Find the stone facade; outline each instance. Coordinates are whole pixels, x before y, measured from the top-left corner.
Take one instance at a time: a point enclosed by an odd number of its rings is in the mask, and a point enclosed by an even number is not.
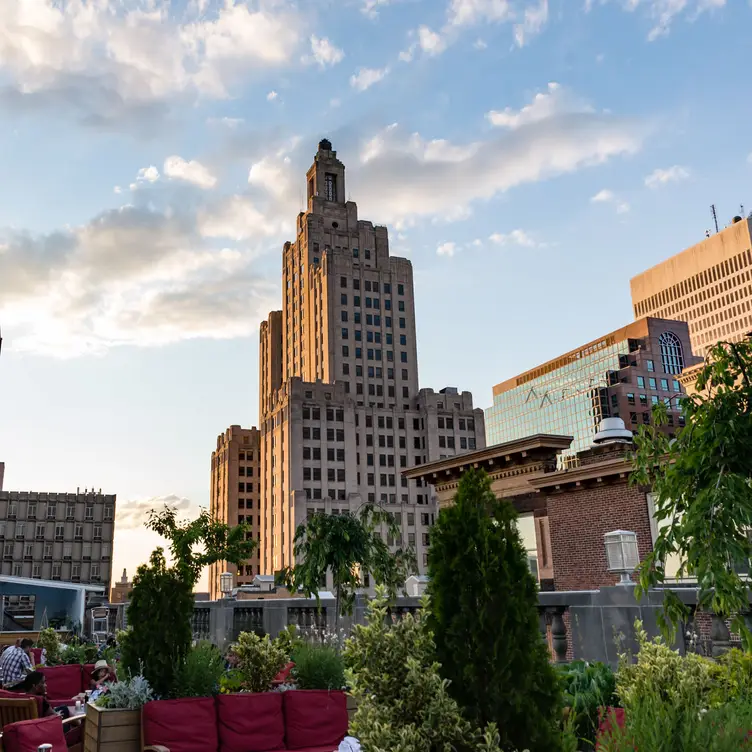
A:
[[[86,490],[78,493],[0,492],[0,542],[3,546],[1,572],[5,575],[81,583],[104,584],[106,594],[110,589],[112,553],[114,536],[116,496]]]
[[[402,543],[414,543],[421,573],[427,557],[428,532],[437,511],[431,486],[399,476],[403,468],[485,446],[484,412],[473,407],[472,394],[447,387],[439,392],[419,388],[412,264],[407,259],[390,257],[388,230],[358,218],[357,204],[346,200],[345,167],[328,141],[323,140],[307,175],[308,207],[297,217],[297,239],[284,245],[282,257],[283,310],[272,312],[260,331],[260,399],[261,483],[260,569],[268,575],[294,563],[293,542],[296,529],[312,511],[356,513],[365,502],[376,502],[395,514],[402,527]]]
[[[259,433],[256,428],[245,429],[235,424],[218,436],[216,448],[212,453],[211,466],[210,511],[215,518],[233,526],[242,523],[250,525],[252,529],[246,534],[257,542],[250,560],[238,567],[223,561],[215,563],[209,567],[209,580],[210,596],[212,600],[221,598],[220,576],[225,570],[235,574],[235,585],[249,584],[254,576],[259,573],[260,501],[260,448]]]

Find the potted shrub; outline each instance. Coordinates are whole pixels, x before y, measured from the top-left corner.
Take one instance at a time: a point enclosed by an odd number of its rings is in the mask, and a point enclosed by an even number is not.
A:
[[[87,705],[86,714],[84,752],[140,752],[141,742],[141,709],[144,704],[154,699],[153,693],[147,680],[142,676],[137,676],[128,680],[108,685],[105,692],[94,702]]]

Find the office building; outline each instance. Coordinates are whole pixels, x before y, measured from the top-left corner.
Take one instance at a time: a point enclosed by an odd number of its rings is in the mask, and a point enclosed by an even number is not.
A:
[[[669,407],[669,423],[665,430],[672,432],[683,424],[677,401],[684,393],[678,378],[683,368],[699,361],[692,354],[687,322],[643,318],[528,371],[496,385],[493,389],[493,404],[486,412],[487,440],[490,445],[508,442],[537,434],[552,434],[573,436],[573,443],[560,457],[562,463],[590,446],[602,420],[608,417],[621,417],[630,430],[650,422],[652,406],[662,399]]]
[[[128,602],[130,592],[132,588],[132,583],[128,580],[126,568],[124,569],[120,580],[113,585],[110,595],[109,603],[114,604],[118,604]]]
[[[419,388],[412,265],[408,260],[390,256],[387,228],[359,219],[357,204],[346,200],[345,168],[328,140],[322,140],[307,176],[307,210],[297,216],[295,241],[285,243],[282,256],[283,307],[262,323],[260,334],[260,361],[261,515],[261,571],[269,575],[294,562],[293,541],[297,527],[313,512],[356,513],[366,502],[376,503],[393,512],[402,530],[401,538],[387,543],[413,545],[421,572],[426,562],[430,527],[437,513],[432,488],[421,481],[410,481],[399,474],[403,468],[484,446],[483,411],[473,408],[472,394],[449,387],[438,392]]]
[[[687,322],[693,353],[702,356],[719,340],[738,342],[752,329],[752,220],[736,217],[730,226],[633,278],[630,283],[635,318],[655,316]]]
[[[110,593],[111,567],[114,537],[116,496],[87,490],[74,493],[0,492],[0,543],[2,547],[1,574],[17,577],[104,585],[104,593]]]
[[[2,492],[4,479],[5,464],[4,462],[0,462],[0,492]]]
[[[211,467],[210,510],[213,517],[229,525],[248,524],[250,528],[246,535],[257,543],[251,558],[238,567],[223,561],[211,565],[209,569],[209,582],[210,598],[214,600],[222,597],[220,586],[220,575],[226,571],[235,575],[235,586],[250,584],[254,575],[259,574],[259,556],[258,545],[260,525],[260,450],[259,431],[254,427],[246,430],[235,424],[217,437],[216,449],[212,452]]]

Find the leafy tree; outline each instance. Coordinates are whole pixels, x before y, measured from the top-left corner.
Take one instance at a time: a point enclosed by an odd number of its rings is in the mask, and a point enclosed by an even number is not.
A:
[[[123,640],[122,659],[126,671],[132,676],[143,673],[157,696],[166,697],[174,690],[177,676],[189,652],[192,640],[193,590],[204,567],[222,560],[237,564],[249,559],[256,541],[246,540],[246,526],[230,527],[214,519],[204,509],[196,520],[179,522],[175,509],[166,507],[161,512],[151,511],[146,526],[167,539],[172,557],[172,564],[168,566],[163,549],[159,547],[152,553],[149,564],[140,565],[134,578],[127,615],[130,627]]]
[[[402,532],[391,514],[372,504],[366,504],[361,508],[359,516],[348,513],[336,515],[314,514],[297,528],[294,543],[294,556],[299,563],[293,567],[287,567],[278,573],[277,580],[294,592],[301,590],[308,597],[315,596],[318,602],[318,593],[326,579],[327,572],[331,571],[335,590],[337,622],[341,612],[351,613],[356,589],[361,587],[361,573],[369,573],[376,583],[385,585],[391,596],[395,597],[407,576],[415,570],[415,557],[411,548],[400,548],[392,553],[376,528],[385,524],[389,536],[398,540]]]
[[[517,513],[508,501],[497,499],[491,489],[490,479],[484,471],[471,469],[462,476],[453,505],[442,510],[432,531],[429,553],[429,592],[431,612],[428,623],[433,632],[442,675],[450,681],[449,692],[468,716],[482,726],[497,723],[503,748],[524,749],[539,752],[559,749],[560,736],[555,729],[561,702],[560,684],[539,631],[537,604],[537,585],[530,571],[516,523]]]
[[[712,348],[696,380],[697,393],[680,400],[686,425],[672,441],[659,429],[667,420],[667,408],[661,403],[653,409],[655,426],[644,426],[635,438],[636,447],[632,482],[652,488],[656,521],[668,523],[660,531],[652,551],[639,566],[638,595],[664,582],[665,574],[662,564],[670,555],[677,555],[681,562],[678,576],[696,577],[698,588],[698,607],[732,619],[732,629],[740,634],[747,650],[752,650],[752,637],[742,615],[749,611],[748,579],[737,572],[733,564],[751,559],[752,550],[748,531],[752,526],[752,403],[752,344],[722,342]],[[671,590],[666,590],[661,624],[667,636],[672,636],[678,624],[688,616],[686,608]]]
[[[386,617],[389,601],[385,587],[379,586],[375,600],[369,602],[365,625],[355,626],[352,636],[345,644],[346,675],[351,694],[357,702],[357,709],[349,730],[360,742],[363,748],[375,752],[501,752],[496,727],[492,723],[482,731],[463,716],[448,690],[448,683],[441,678],[435,656],[435,646],[425,621],[426,603],[422,615],[406,615],[394,624]]]

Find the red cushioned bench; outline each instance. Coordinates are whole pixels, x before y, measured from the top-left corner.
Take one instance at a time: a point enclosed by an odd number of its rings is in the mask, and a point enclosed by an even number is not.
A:
[[[52,707],[69,706],[74,705],[76,696],[89,690],[91,675],[94,669],[94,664],[69,664],[71,665],[44,666],[39,669],[46,677],[47,694],[48,702]],[[116,681],[115,677],[111,676],[112,681]]]
[[[52,744],[52,752],[81,752],[82,746],[80,728],[81,719],[69,719],[64,721],[58,716],[49,716],[44,718],[22,721],[6,725],[3,729],[2,736],[2,744],[3,752],[37,752],[40,745],[45,744]],[[78,731],[77,735],[73,735],[72,731]],[[76,729],[71,728],[75,723]]]
[[[275,752],[286,750],[301,752],[336,752],[341,741],[347,735],[348,719],[345,693],[336,691],[292,690],[279,692],[220,695],[215,698],[192,698],[154,701],[146,704],[142,711],[142,732],[144,749],[153,752]]]

